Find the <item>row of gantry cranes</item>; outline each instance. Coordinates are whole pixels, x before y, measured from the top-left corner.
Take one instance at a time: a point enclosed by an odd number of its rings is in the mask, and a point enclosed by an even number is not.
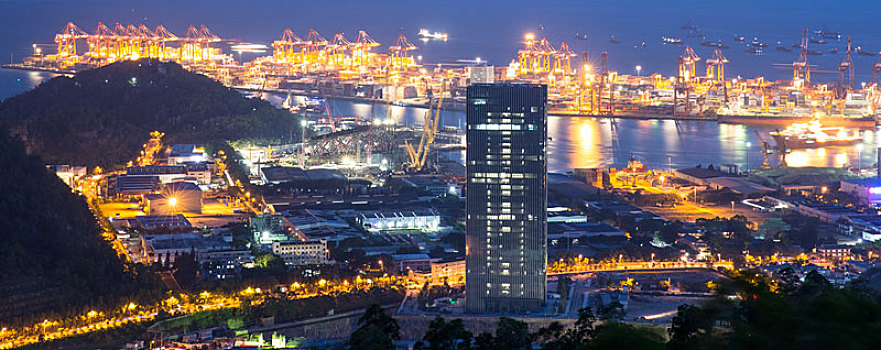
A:
[[[808,35],[805,29],[798,59],[792,64],[793,76],[792,81],[770,82],[761,77],[750,79],[725,79],[725,65],[731,61],[717,48],[706,61],[706,75],[697,74],[697,66],[701,58],[689,46],[677,59],[676,76],[669,77],[653,74],[646,76],[619,75],[609,70],[608,53],[602,52],[599,72],[592,70],[587,52],[581,53],[581,65],[572,64],[578,55],[564,42],[555,48],[548,40],[529,33],[524,36],[523,46],[509,66],[496,73],[498,81],[528,81],[548,84],[562,104],[550,108],[596,114],[638,113],[643,109],[664,114],[671,113],[700,114],[709,111],[733,113],[780,114],[797,107],[823,108],[831,115],[834,109],[843,112],[848,94],[854,91],[854,65],[849,44],[844,60],[838,65],[838,83],[832,84],[811,84],[811,65],[808,61]],[[183,36],[176,35],[161,25],[151,29],[144,25],[116,24],[112,27],[99,23],[91,34],[69,22],[55,37],[57,53],[43,55],[38,45],[30,62],[65,69],[77,64],[96,66],[123,60],[146,58],[174,60],[222,80],[235,76],[260,87],[266,86],[267,77],[315,75],[331,79],[370,78],[391,78],[379,81],[396,85],[420,85],[420,91],[442,90],[446,78],[464,76],[464,72],[450,70],[458,68],[435,69],[429,74],[410,53],[418,48],[401,33],[385,53],[374,52],[382,45],[365,31],[359,31],[357,37],[350,41],[340,32],[328,40],[313,29],[303,38],[286,28],[272,44],[272,55],[259,57],[251,62],[236,64],[230,55],[221,53],[220,43],[226,41],[204,26],[190,26]],[[874,113],[878,103],[877,88],[881,65],[880,61],[872,66],[872,83],[861,94],[873,101],[864,113]],[[654,91],[639,89],[620,88],[650,86]],[[802,97],[796,102],[790,97],[793,91]],[[653,108],[667,104],[667,109]]]
[[[68,68],[78,63],[95,66],[122,60],[134,60],[142,58],[152,58],[177,61],[182,64],[231,64],[231,56],[225,55],[220,51],[218,43],[226,41],[203,25],[198,27],[190,25],[185,35],[179,37],[160,24],[152,29],[143,24],[139,25],[117,23],[112,27],[99,22],[95,30],[89,34],[70,21],[55,37],[56,53],[43,54],[41,46],[34,45],[34,57],[41,59],[43,64],[53,64],[60,69]],[[375,67],[384,67],[396,70],[418,66],[410,52],[417,49],[403,34],[399,35],[395,44],[388,47],[388,55],[372,51],[381,44],[364,31],[360,31],[354,41],[348,40],[343,33],[337,33],[329,41],[315,30],[310,30],[304,40],[290,29],[285,29],[279,39],[272,42],[273,55],[256,59],[255,64],[283,65],[306,70],[341,70],[353,72],[366,72]]]
[[[566,109],[581,113],[604,114],[627,113],[639,114],[641,109],[648,109],[649,113],[700,114],[710,111],[717,113],[778,115],[790,113],[809,113],[814,116],[819,110],[827,115],[842,114],[848,109],[855,114],[875,114],[881,100],[878,88],[881,76],[881,59],[872,65],[871,84],[855,87],[852,49],[849,36],[845,57],[837,67],[837,84],[811,83],[811,65],[808,60],[808,31],[804,29],[798,58],[792,64],[792,80],[772,82],[760,77],[749,79],[725,79],[725,66],[730,62],[721,49],[715,49],[711,57],[705,60],[706,75],[697,74],[698,62],[702,60],[689,45],[677,59],[675,76],[666,78],[659,74],[652,74],[644,77],[621,75],[609,70],[608,53],[602,51],[599,71],[593,71],[587,51],[581,53],[581,72],[573,68],[572,60],[578,56],[563,42],[555,49],[546,38],[537,39],[534,34],[529,33],[524,36],[523,46],[507,69],[507,79],[547,83],[567,105]],[[620,91],[619,87],[629,87],[630,93]],[[655,91],[646,91],[642,86],[650,86]],[[665,105],[672,108],[644,108]]]

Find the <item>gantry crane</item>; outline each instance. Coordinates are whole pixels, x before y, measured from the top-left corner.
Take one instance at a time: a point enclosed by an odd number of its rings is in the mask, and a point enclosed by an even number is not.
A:
[[[535,37],[533,33],[528,33],[524,35],[524,48],[518,51],[519,65],[519,74],[525,74],[530,73],[533,69],[535,57]]]
[[[371,64],[370,54],[371,56],[370,50],[374,47],[380,46],[381,44],[368,35],[366,31],[361,30],[356,40],[352,45],[351,56],[352,54],[353,65],[358,66],[365,66]]]
[[[410,158],[406,166],[414,172],[421,172],[425,165],[430,148],[435,139],[439,123],[439,115],[444,99],[445,87],[442,81],[440,95],[435,106],[427,111],[424,116],[424,124],[422,134],[418,148],[414,148],[412,144],[405,140],[405,148]],[[432,120],[432,111],[434,115]]]
[[[696,62],[700,60],[701,58],[695,54],[693,50],[690,46],[686,46],[684,53],[680,56],[681,60],[679,60],[678,68],[679,74],[680,79],[686,84],[690,84],[692,79],[696,78]]]
[[[77,56],[77,46],[76,41],[79,39],[83,39],[88,38],[88,34],[71,22],[68,22],[66,26],[62,29],[61,33],[57,34],[54,39],[57,45],[57,54],[63,57],[73,57]]]
[[[578,55],[569,49],[568,45],[564,42],[565,43],[561,43],[559,50],[554,54],[554,72],[562,74],[569,74],[572,72],[571,67],[571,58]]]
[[[101,58],[108,58],[115,55],[116,50],[114,50],[116,33],[104,24],[99,22],[94,34],[87,37],[87,41],[89,46],[89,55]]]
[[[720,49],[715,49],[712,57],[706,60],[707,73],[706,77],[708,81],[714,80],[718,82],[724,83],[724,67],[729,61],[724,55]]]
[[[762,170],[769,170],[773,168],[770,163],[770,157],[774,152],[774,150],[770,143],[766,141],[760,133],[756,130],[754,130],[755,134],[761,143],[761,147],[763,158],[763,162],[759,169]]]
[[[389,66],[393,67],[400,68],[412,65],[413,63],[412,57],[409,56],[409,51],[418,49],[418,47],[409,42],[403,34],[399,34],[396,45],[389,47]]]
[[[343,33],[336,33],[326,48],[327,54],[327,64],[336,67],[347,67],[346,52],[351,48],[351,43],[345,37]]]
[[[848,38],[846,54],[842,62],[839,63],[838,68],[838,86],[836,90],[839,98],[845,97],[848,91],[853,88],[854,72],[854,66],[851,55],[851,39],[849,35]]]
[[[273,50],[273,56],[276,62],[285,63],[297,63],[300,61],[296,59],[297,52],[295,52],[295,47],[301,44],[304,41],[294,33],[290,28],[286,28],[283,32],[280,40],[277,40],[272,43]]]
[[[800,53],[798,59],[792,64],[793,68],[793,85],[797,88],[803,88],[810,85],[810,65],[808,61],[808,55],[807,51],[808,43],[808,35],[807,29],[803,29],[803,33],[800,48]]]
[[[302,45],[301,51],[303,55],[304,63],[311,64],[322,63],[324,54],[325,54],[324,49],[327,45],[328,41],[314,29],[311,29]]]

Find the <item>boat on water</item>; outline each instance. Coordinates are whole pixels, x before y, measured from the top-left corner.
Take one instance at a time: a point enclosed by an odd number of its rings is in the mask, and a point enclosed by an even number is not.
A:
[[[811,55],[818,56],[823,54],[823,52],[822,51],[814,50],[807,50],[805,51],[807,55]]]
[[[836,54],[838,52],[838,48],[833,48],[828,52],[831,54]]]
[[[841,36],[840,32],[830,30],[822,29],[823,30],[818,30],[814,31],[814,34],[826,39],[829,39],[840,40]]]
[[[755,54],[763,54],[763,49],[760,47],[749,47],[744,50],[748,53]]]
[[[294,106],[289,107],[290,110],[294,112],[308,113],[311,114],[323,114],[326,112],[325,103],[325,99],[317,98],[308,98]],[[291,104],[288,102],[289,106]]]
[[[729,46],[725,45],[720,40],[718,41],[703,41],[700,45],[708,47],[711,47],[725,49],[730,48]]]
[[[744,36],[741,36],[737,34],[734,34],[734,41],[739,42],[745,42],[745,40],[746,40]]]
[[[612,44],[620,44],[620,41],[615,38],[614,36],[610,36],[609,42]]]
[[[814,44],[818,44],[823,45],[821,44],[826,44],[826,41],[822,38],[813,38],[809,39],[809,42]]]
[[[681,27],[682,30],[698,30],[698,27],[695,25],[687,24],[683,24]]]
[[[425,40],[438,40],[447,41],[448,37],[448,33],[435,32],[431,32],[425,28],[421,28],[417,35],[420,39]]]
[[[663,44],[674,45],[681,45],[683,44],[682,39],[677,38],[673,37],[668,37],[664,36],[666,37],[662,37],[662,42]]]
[[[866,56],[876,56],[876,53],[869,51],[865,51],[862,47],[858,46],[853,50],[859,55]]]
[[[588,40],[588,38],[587,34],[579,34],[577,31],[575,34],[575,40],[584,40],[584,41]]]
[[[749,44],[753,47],[762,48],[769,46],[767,44],[760,41],[756,38],[754,38],[752,42]]]
[[[778,42],[776,48],[777,51],[790,52],[794,51],[793,50],[793,47],[784,45],[780,42]]]
[[[848,129],[844,127],[826,127],[822,126],[819,119],[814,119],[806,123],[795,123],[783,130],[777,130],[770,133],[779,147],[784,147],[787,149],[797,149],[814,148],[834,146],[846,146],[855,144],[861,141],[861,137],[858,130]]]

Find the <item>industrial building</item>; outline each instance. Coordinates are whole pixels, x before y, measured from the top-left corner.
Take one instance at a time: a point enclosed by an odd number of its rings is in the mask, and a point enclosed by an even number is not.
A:
[[[840,181],[840,191],[850,194],[859,200],[862,205],[877,207],[881,206],[881,179],[877,178],[861,178],[859,179],[848,179]]]
[[[521,313],[536,312],[544,306],[547,288],[547,168],[546,151],[547,129],[547,87],[543,85],[479,84],[467,88],[466,136],[469,144],[466,151],[467,180],[466,219],[466,311],[477,313],[490,312]]]
[[[328,255],[327,240],[312,240],[308,241],[294,241],[272,242],[272,252],[284,260],[285,264],[294,266],[309,265],[317,265],[330,263]]]
[[[280,215],[263,214],[249,219],[249,224],[253,237],[253,243],[262,246],[270,245],[276,242],[281,242],[290,240],[292,236],[285,226],[285,218]]]
[[[202,195],[202,191],[197,185],[187,182],[174,182],[163,187],[161,193],[149,194],[144,194],[144,211],[148,214],[166,215],[178,213],[202,213],[202,208],[203,202]]]
[[[362,212],[356,219],[357,223],[364,229],[370,231],[420,230],[426,232],[430,232],[437,231],[440,226],[440,215],[433,210],[429,210],[398,212]]]

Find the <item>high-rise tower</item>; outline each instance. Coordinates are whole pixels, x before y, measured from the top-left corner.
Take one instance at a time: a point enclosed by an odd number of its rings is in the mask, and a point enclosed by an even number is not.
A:
[[[467,88],[466,134],[468,145],[466,153],[467,182],[466,267],[466,310],[472,312],[525,313],[542,309],[546,296],[547,250],[547,168],[546,153],[547,127],[547,86],[519,84],[475,84]]]

